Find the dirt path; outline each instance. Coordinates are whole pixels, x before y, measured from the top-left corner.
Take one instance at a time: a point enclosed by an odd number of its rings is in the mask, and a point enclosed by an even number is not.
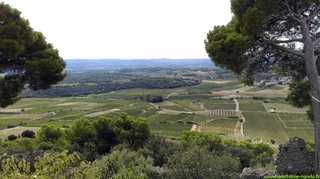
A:
[[[181,111],[166,109],[160,109],[162,110],[157,112],[160,114],[169,114],[173,115],[186,114],[194,114],[192,112],[186,111]]]
[[[239,112],[239,103],[237,99],[236,98],[232,100],[234,101],[236,106],[235,109],[236,112]]]
[[[85,117],[86,117],[90,118],[99,116],[115,112],[120,111],[120,109],[111,109],[109,110],[96,112],[85,115]]]
[[[240,120],[238,121],[237,122],[234,130],[234,134],[236,139],[239,140],[243,139],[245,137],[244,132],[244,124],[246,120],[241,111],[240,110],[239,106],[240,106],[239,102],[236,98],[235,100],[234,98],[235,106],[236,104],[235,111],[238,112]]]

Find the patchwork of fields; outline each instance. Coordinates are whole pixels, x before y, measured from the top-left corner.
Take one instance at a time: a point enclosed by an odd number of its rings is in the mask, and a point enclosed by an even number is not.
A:
[[[240,139],[253,139],[259,141],[269,142],[273,139],[277,144],[286,141],[289,137],[298,136],[309,140],[313,140],[313,129],[312,124],[307,117],[306,109],[300,109],[293,107],[284,100],[283,88],[270,90],[247,89],[237,82],[206,81],[197,86],[173,89],[157,89],[153,90],[137,89],[123,90],[102,94],[77,97],[51,98],[25,98],[21,100],[7,109],[0,109],[0,137],[3,138],[10,134],[18,134],[23,129],[29,128],[36,131],[41,125],[57,125],[63,127],[67,127],[75,120],[86,117],[90,118],[94,121],[94,117],[101,116],[106,116],[114,113],[123,112],[131,115],[144,117],[148,122],[153,133],[174,138],[179,137],[183,131],[190,131],[193,125],[197,125],[201,132],[216,134],[229,139],[239,139],[241,129],[244,135]],[[220,110],[235,110],[236,104],[232,99],[234,95],[243,96],[247,98],[239,99],[240,109],[245,120],[235,117],[229,117],[206,115],[205,111]],[[145,95],[162,95],[166,100],[162,103],[151,104],[138,98]],[[248,99],[251,92],[260,95],[265,98]],[[268,91],[270,91],[270,96],[268,96]]]

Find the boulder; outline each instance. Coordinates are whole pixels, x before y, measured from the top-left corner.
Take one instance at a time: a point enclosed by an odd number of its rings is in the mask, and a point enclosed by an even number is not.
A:
[[[275,163],[276,165],[276,169],[278,174],[283,175],[308,175],[314,173],[314,166],[315,153],[308,148],[304,140],[300,138],[294,137],[296,138],[291,138],[287,144],[280,145],[279,148],[279,152]]]

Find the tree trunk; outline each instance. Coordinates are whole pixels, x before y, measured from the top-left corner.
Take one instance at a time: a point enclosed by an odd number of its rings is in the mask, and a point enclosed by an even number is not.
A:
[[[314,121],[314,128],[315,146],[315,170],[316,174],[320,174],[320,107],[319,102],[313,99],[312,104],[313,115]],[[317,99],[319,99],[318,97]]]
[[[315,170],[316,174],[320,174],[320,80],[318,71],[316,65],[316,61],[317,59],[315,55],[313,42],[309,36],[305,36],[304,48],[305,56],[304,56],[306,68],[307,75],[309,80],[311,84],[311,89],[310,94],[312,98],[312,106],[314,122],[315,152]]]

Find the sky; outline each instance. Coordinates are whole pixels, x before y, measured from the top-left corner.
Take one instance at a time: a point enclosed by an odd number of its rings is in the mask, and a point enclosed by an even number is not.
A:
[[[207,58],[204,43],[207,32],[216,25],[223,25],[227,23],[231,20],[232,15],[230,11],[230,0],[0,0],[0,2],[4,2],[21,11],[23,17],[28,19],[32,27],[37,31],[41,31],[46,37],[48,42],[52,43],[59,51],[61,56],[66,59],[80,58],[81,59],[105,59],[109,58],[116,59],[155,58]]]

